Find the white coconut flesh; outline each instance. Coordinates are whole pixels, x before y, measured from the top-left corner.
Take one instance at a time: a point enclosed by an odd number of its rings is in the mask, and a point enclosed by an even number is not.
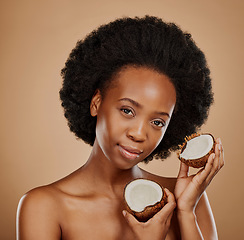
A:
[[[154,205],[158,202],[160,202],[163,196],[163,191],[160,185],[153,181],[144,179],[138,179],[131,182],[126,186],[125,191],[125,199],[130,209],[136,212],[141,212],[148,206]]]
[[[214,142],[213,137],[210,135],[203,135],[205,134],[198,136],[188,141],[187,140],[186,146],[184,150],[180,155],[180,157],[186,160],[198,159],[204,156],[209,153],[213,146]]]

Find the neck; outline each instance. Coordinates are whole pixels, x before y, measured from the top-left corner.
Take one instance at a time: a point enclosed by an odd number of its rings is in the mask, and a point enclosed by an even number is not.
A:
[[[120,169],[116,167],[113,163],[113,162],[106,158],[98,144],[95,142],[91,154],[87,162],[83,167],[82,170],[87,173],[89,174],[86,175],[91,177],[89,178],[94,182],[95,186],[103,187],[104,189],[109,190],[115,191],[116,188],[120,188],[125,186],[128,182],[134,179],[143,177],[143,171],[136,165],[129,169]]]

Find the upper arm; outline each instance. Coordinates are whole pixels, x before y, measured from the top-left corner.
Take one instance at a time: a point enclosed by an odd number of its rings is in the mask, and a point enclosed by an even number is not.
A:
[[[205,239],[218,239],[217,232],[217,231],[214,218],[206,192],[204,192],[197,205],[195,213],[196,213],[197,221],[201,231],[204,238]]]
[[[16,228],[17,240],[33,240],[33,239],[37,240],[41,239],[50,240],[60,239],[61,233],[60,228],[58,222],[58,213],[57,204],[55,204],[55,199],[47,192],[41,189],[35,189],[22,197],[19,203],[17,213],[17,217]]]

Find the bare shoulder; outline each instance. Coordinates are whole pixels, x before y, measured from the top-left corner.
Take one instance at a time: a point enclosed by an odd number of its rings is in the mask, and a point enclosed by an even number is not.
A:
[[[60,235],[59,220],[59,202],[58,198],[57,189],[51,185],[45,186],[36,188],[32,190],[27,193],[20,199],[17,214],[17,239],[59,239]]]
[[[77,189],[82,189],[81,185],[77,184],[77,178],[75,177],[76,173],[75,172],[51,184],[35,188],[26,193],[20,200],[18,210],[19,213],[23,215],[35,212],[35,215],[38,216],[48,214],[49,218],[53,218],[51,220],[60,219],[64,204],[66,199],[74,196],[79,195]],[[82,190],[81,193],[82,196]]]
[[[51,185],[46,185],[48,186],[44,186],[33,189],[25,194],[20,200],[19,204],[19,208],[22,210],[27,210],[31,208],[31,210],[33,210],[32,208],[42,209],[42,210],[50,208],[51,210],[53,206],[55,206],[58,201],[57,196],[55,193],[57,193],[57,189]]]
[[[51,240],[60,239],[63,232],[63,226],[67,226],[68,219],[72,217],[73,211],[75,209],[80,209],[80,211],[84,211],[84,202],[87,198],[90,189],[87,185],[87,181],[84,180],[83,174],[78,175],[78,170],[69,175],[49,185],[38,187],[28,192],[20,199],[17,212],[17,240],[42,239]]]

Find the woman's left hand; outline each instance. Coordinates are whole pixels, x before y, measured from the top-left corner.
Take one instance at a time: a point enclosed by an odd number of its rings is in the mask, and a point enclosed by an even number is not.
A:
[[[189,167],[186,164],[182,163],[181,164],[175,187],[175,191],[174,192],[177,204],[177,211],[184,212],[194,212],[196,206],[202,194],[214,177],[223,166],[224,164],[224,160],[223,147],[219,137],[216,141],[215,152],[210,155],[207,162],[205,168],[201,169],[196,175],[188,176]]]

